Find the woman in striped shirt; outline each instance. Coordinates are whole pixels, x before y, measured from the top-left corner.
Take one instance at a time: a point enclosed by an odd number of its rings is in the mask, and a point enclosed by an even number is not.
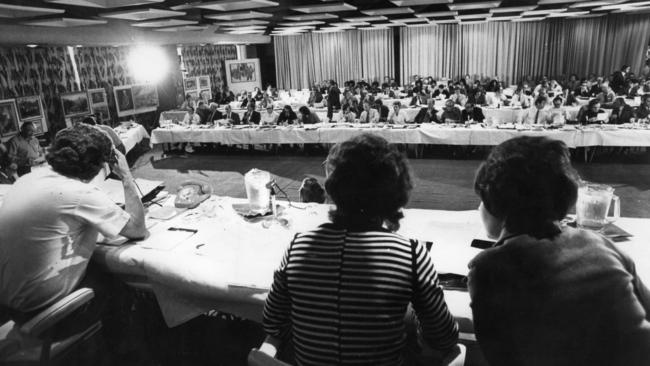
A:
[[[407,203],[412,186],[409,168],[405,157],[383,138],[369,134],[364,134],[334,146],[327,157],[326,168],[329,173],[325,184],[327,192],[337,207],[330,214],[332,223],[323,224],[313,231],[296,234],[274,276],[274,283],[266,302],[263,325],[268,336],[263,349],[292,340],[296,365],[402,365],[406,342],[405,317],[410,302],[420,321],[423,338],[430,347],[445,353],[456,345],[458,334],[457,325],[448,309],[431,260],[427,251],[419,242],[406,239],[394,233],[399,227],[399,221],[402,217],[401,208]]]

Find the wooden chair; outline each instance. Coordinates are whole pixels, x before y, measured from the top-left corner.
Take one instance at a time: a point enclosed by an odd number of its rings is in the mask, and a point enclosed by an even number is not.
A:
[[[11,320],[0,327],[0,365],[47,365],[56,360],[100,331],[102,326],[101,321],[96,322],[87,328],[65,339],[53,340],[52,334],[58,325],[75,311],[94,298],[94,290],[87,288],[80,288],[49,307],[30,320],[22,324],[16,324]]]
[[[278,360],[263,352],[257,349],[253,349],[248,353],[247,364],[249,366],[292,366],[282,361]],[[465,366],[466,347],[461,344],[457,344],[455,352],[450,357],[450,359],[443,362],[443,366]]]

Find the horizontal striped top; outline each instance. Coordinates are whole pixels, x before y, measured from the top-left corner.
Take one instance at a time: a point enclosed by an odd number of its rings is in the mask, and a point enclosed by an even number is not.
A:
[[[458,333],[457,325],[448,309],[431,260],[426,249],[416,241],[411,248],[410,241],[396,234],[384,231],[350,232],[326,223],[314,231],[297,234],[287,251],[274,277],[272,288],[265,304],[263,326],[268,335],[287,340],[292,338],[297,365],[402,365],[402,352],[405,345],[405,328],[404,319],[408,304],[412,303],[421,325],[423,338],[433,348],[444,350],[456,345]]]

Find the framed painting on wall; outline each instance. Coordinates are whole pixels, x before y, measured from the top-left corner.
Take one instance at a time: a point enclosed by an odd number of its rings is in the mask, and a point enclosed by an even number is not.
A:
[[[17,98],[16,101],[19,116],[21,120],[26,120],[36,118],[42,118],[43,112],[41,103],[40,96],[37,95],[33,96],[29,96]]]
[[[117,112],[119,117],[135,114],[135,111],[131,86],[119,86],[113,88],[116,105]]]
[[[64,115],[66,117],[70,116],[74,116],[82,114],[90,114],[90,106],[88,98],[88,93],[85,91],[81,91],[79,92],[74,92],[61,94],[60,97],[62,104]]]
[[[19,122],[16,104],[14,99],[0,101],[0,137],[7,137],[12,136],[18,133],[19,127]]]
[[[242,62],[238,63],[229,63],[230,79],[230,83],[243,83],[256,82],[256,64],[253,62]]]
[[[103,124],[111,125],[110,124],[110,115],[109,108],[107,104],[103,104],[101,105],[93,105],[92,110],[93,108],[93,113],[97,115],[97,120]]]
[[[201,89],[205,89],[210,87],[210,80],[209,76],[200,76],[199,79],[199,88]]]
[[[184,79],[184,87],[186,91],[199,89],[198,88],[197,82],[197,78],[193,77],[189,78]]]
[[[88,90],[89,96],[90,94],[90,100],[93,105],[100,104],[107,104],[106,91],[102,88],[98,88],[100,89],[94,89]]]
[[[158,95],[156,86],[153,84],[144,84],[140,85],[133,85],[131,89],[132,93],[134,108],[136,113],[142,113],[152,111],[156,111],[158,107],[159,103]]]

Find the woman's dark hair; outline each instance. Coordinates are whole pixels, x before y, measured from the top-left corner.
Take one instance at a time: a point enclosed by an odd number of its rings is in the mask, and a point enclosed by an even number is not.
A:
[[[491,215],[505,221],[505,229],[512,234],[527,234],[539,238],[552,237],[560,232],[554,221],[563,219],[569,210],[576,202],[579,177],[571,165],[568,148],[563,142],[542,137],[522,136],[508,140],[494,148],[486,160],[479,168],[476,175],[474,186],[475,191],[482,201],[484,206]]]
[[[109,161],[112,153],[112,144],[110,138],[103,132],[97,128],[82,123],[76,126],[59,131],[56,135],[49,152],[46,157],[53,170],[62,175],[83,180],[91,180],[99,173],[104,163]]]
[[[305,106],[301,106],[299,109],[299,112],[304,116],[309,116],[311,112],[310,112],[309,108]]]
[[[362,134],[336,145],[330,150],[326,163],[329,173],[325,183],[325,189],[337,208],[330,212],[330,218],[334,224],[350,229],[362,230],[372,228],[376,228],[384,224],[390,231],[396,231],[399,227],[399,220],[404,217],[400,209],[407,204],[413,186],[408,162],[405,156],[383,138],[372,134]]]

